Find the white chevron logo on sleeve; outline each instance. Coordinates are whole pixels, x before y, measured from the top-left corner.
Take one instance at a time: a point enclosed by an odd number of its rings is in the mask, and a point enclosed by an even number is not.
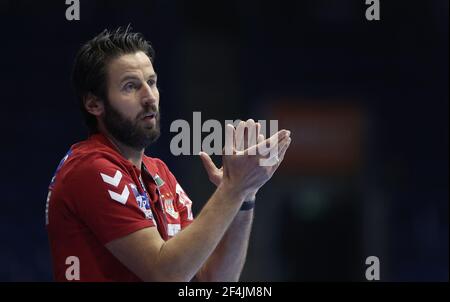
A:
[[[119,194],[110,190],[108,190],[109,193],[111,198],[116,201],[122,204],[126,204],[129,194],[129,190],[127,186],[126,184],[121,194]]]
[[[114,177],[109,176],[105,174],[101,173],[100,174],[104,182],[108,183],[109,184],[115,186],[113,187],[117,187],[120,182],[122,177],[122,173],[118,170],[117,170],[114,176]]]

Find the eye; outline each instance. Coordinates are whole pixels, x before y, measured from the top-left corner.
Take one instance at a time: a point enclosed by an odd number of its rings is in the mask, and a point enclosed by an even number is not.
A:
[[[122,88],[126,91],[129,92],[135,89],[136,87],[136,86],[133,82],[129,82]]]
[[[156,80],[152,79],[149,79],[151,80],[147,80],[149,81],[147,82],[149,86],[154,86],[156,84]]]

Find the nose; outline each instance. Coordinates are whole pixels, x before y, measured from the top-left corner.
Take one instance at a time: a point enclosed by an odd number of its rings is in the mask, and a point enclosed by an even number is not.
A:
[[[141,98],[144,106],[145,106],[157,103],[158,99],[158,93],[156,85],[155,87],[152,87],[147,84],[149,83],[144,83],[143,87],[142,92]]]

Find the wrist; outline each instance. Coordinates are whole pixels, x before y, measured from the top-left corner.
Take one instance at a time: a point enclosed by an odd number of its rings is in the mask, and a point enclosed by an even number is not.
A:
[[[255,198],[254,195],[252,199],[245,199],[240,208],[240,211],[247,211],[252,210],[255,206]]]
[[[244,200],[245,201],[254,201],[256,198],[256,193],[258,192],[252,192],[248,194],[247,194]]]
[[[227,196],[227,199],[230,199],[235,201],[239,203],[241,203],[246,200],[246,198],[247,194],[241,190],[231,184],[224,182],[222,182],[217,188],[218,191],[222,192],[223,195]]]

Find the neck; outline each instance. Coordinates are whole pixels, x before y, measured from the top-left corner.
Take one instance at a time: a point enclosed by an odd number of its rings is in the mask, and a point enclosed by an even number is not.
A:
[[[139,169],[141,169],[142,162],[142,158],[144,153],[144,149],[140,150],[137,150],[125,144],[124,144],[116,139],[111,135],[109,133],[105,132],[104,134],[122,155],[125,158],[132,163]]]

